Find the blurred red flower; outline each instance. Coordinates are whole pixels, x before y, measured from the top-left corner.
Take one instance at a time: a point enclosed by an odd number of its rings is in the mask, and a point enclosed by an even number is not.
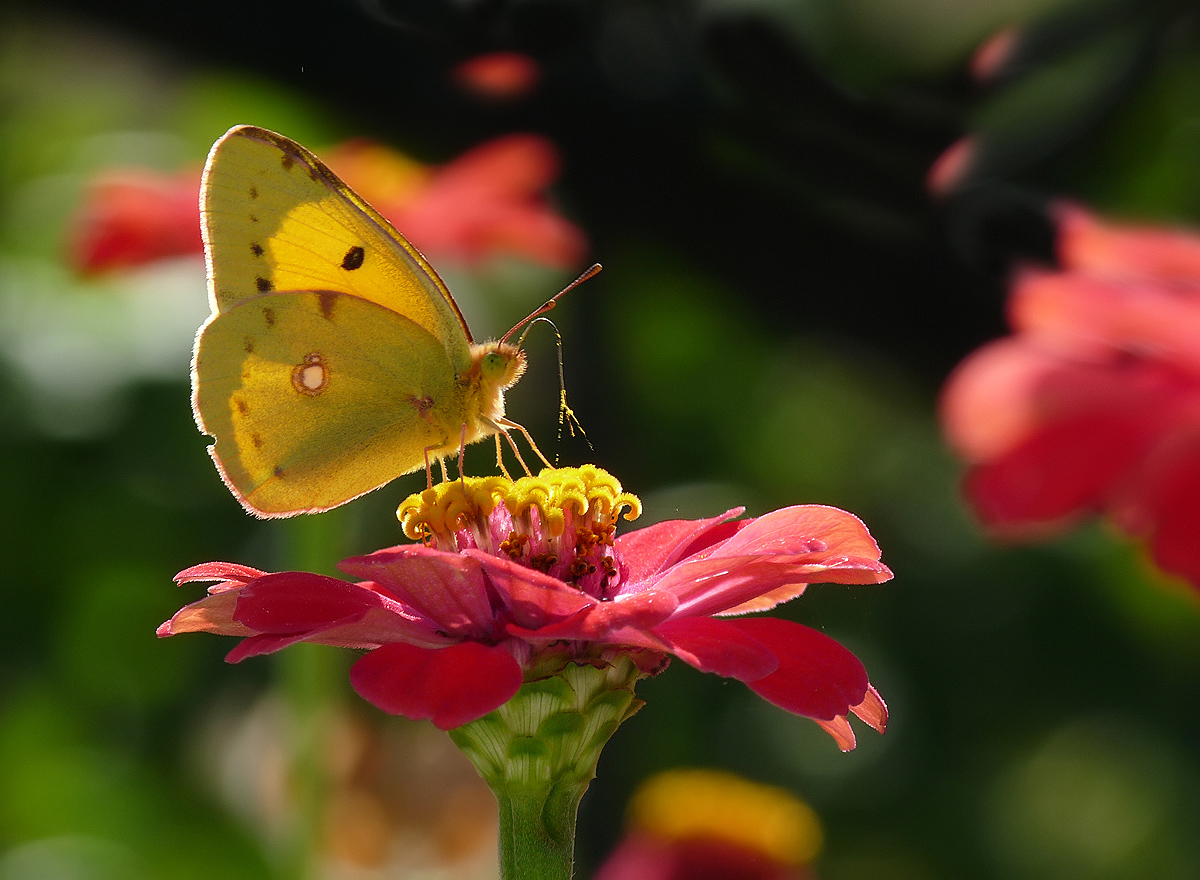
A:
[[[95,179],[86,189],[83,202],[71,223],[68,248],[72,264],[85,274],[134,267],[168,257],[202,252],[198,207],[198,169],[168,175],[143,168],[107,171]]]
[[[1059,270],[1025,268],[1017,273],[1007,309],[1015,335],[989,344],[968,357],[951,375],[942,394],[941,415],[948,441],[972,465],[965,478],[965,494],[985,524],[1003,535],[1036,533],[1091,512],[1104,512],[1129,534],[1146,537],[1157,564],[1200,587],[1200,236],[1180,230],[1107,224],[1077,206],[1059,205],[1057,209]]]
[[[605,665],[617,654],[630,655],[644,673],[656,673],[672,654],[698,669],[742,680],[755,692],[783,709],[815,719],[846,751],[856,744],[847,716],[851,712],[882,733],[887,711],[858,658],[831,638],[796,622],[767,617],[742,617],[799,596],[810,582],[879,583],[892,577],[862,521],[836,508],[811,505],[785,508],[755,519],[735,520],[737,510],[703,521],[668,521],[613,538],[618,513],[638,503],[601,470],[549,469],[513,483],[498,477],[448,481],[406,501],[400,508],[409,537],[425,536],[426,543],[394,547],[341,562],[340,569],[362,580],[357,583],[298,571],[270,574],[225,562],[199,565],[179,573],[176,582],[215,581],[206,598],[187,606],[159,629],[159,635],[204,631],[244,637],[227,658],[232,662],[304,641],[368,649],[350,673],[358,693],[384,711],[453,728],[479,718],[511,699],[526,678],[537,679],[564,662]]]
[[[326,153],[327,164],[413,243],[430,256],[472,263],[496,255],[513,255],[556,268],[570,268],[583,258],[587,243],[582,232],[550,207],[543,194],[559,173],[558,151],[550,141],[534,135],[508,135],[488,141],[440,167],[424,165],[380,144],[364,140],[347,141]],[[71,263],[86,275],[135,266],[168,257],[202,252],[198,202],[199,172],[168,175],[143,169],[106,171],[89,187],[70,227],[68,250]]]

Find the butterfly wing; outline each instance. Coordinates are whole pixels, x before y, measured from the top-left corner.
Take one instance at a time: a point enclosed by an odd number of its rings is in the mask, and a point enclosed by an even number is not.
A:
[[[415,322],[367,299],[335,291],[293,291],[258,295],[236,303],[211,318],[199,335],[195,360],[195,408],[202,431],[218,438],[210,451],[226,483],[249,511],[268,517],[327,510],[424,465],[426,447],[457,447],[465,396],[441,342]]]
[[[470,334],[453,298],[422,255],[382,217],[307,150],[283,136],[252,126],[234,127],[214,144],[207,162],[201,188],[201,216],[208,266],[210,298],[215,313],[225,311],[238,303],[267,292],[291,290],[329,290],[345,292],[376,303],[416,323],[442,343],[456,372],[470,367]]]

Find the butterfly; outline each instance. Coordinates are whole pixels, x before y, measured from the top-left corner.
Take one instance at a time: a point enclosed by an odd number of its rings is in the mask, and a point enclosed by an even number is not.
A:
[[[504,392],[518,381],[526,366],[525,351],[508,340],[516,330],[553,306],[556,296],[497,341],[475,344],[456,302],[431,265],[399,232],[305,148],[281,135],[253,126],[236,126],[220,138],[209,153],[201,184],[200,208],[212,314],[198,332],[192,365],[193,409],[200,430],[216,439],[208,449],[224,482],[247,511],[264,518],[326,511],[421,467],[460,451],[465,444],[495,435],[499,467],[501,434],[521,459],[509,431],[520,431],[547,465],[525,428],[504,416]]]

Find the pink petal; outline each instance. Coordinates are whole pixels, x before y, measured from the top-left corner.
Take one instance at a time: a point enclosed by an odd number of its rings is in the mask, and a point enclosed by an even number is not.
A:
[[[862,702],[855,706],[851,706],[851,712],[881,734],[885,732],[888,716],[886,705],[873,685],[868,685],[866,694]]]
[[[1135,535],[1148,535],[1154,561],[1166,571],[1183,577],[1200,588],[1200,434],[1194,431],[1164,438],[1140,468],[1136,478],[1129,481],[1110,510],[1123,528]]]
[[[842,715],[829,720],[814,719],[818,725],[834,738],[840,750],[844,752],[853,750],[856,746],[856,738],[852,728],[846,717]]]
[[[225,660],[229,663],[238,663],[250,657],[274,653],[284,648],[305,640],[305,634],[299,633],[288,635],[264,634],[257,634],[244,639],[227,654]]]
[[[173,580],[180,585],[191,582],[217,581],[222,582],[210,588],[209,592],[217,592],[247,584],[267,573],[247,566],[226,562],[210,562],[193,566],[178,573]]]
[[[753,520],[733,537],[714,551],[713,557],[733,557],[751,555],[776,556],[805,556],[807,561],[815,562],[827,557],[856,557],[878,561],[881,554],[878,546],[861,520],[852,514],[834,507],[821,505],[798,505],[773,511]]]
[[[763,643],[730,622],[707,617],[690,617],[671,620],[658,626],[655,631],[669,646],[671,652],[690,665],[702,671],[746,681],[758,680],[778,669],[778,659]]]
[[[1003,457],[970,470],[964,482],[965,493],[985,525],[1002,530],[1054,522],[1073,515],[1102,507],[1118,480],[1123,479],[1157,439],[1160,425],[1137,409],[1082,415],[1049,423]]]
[[[678,606],[678,601],[672,594],[652,591],[619,597],[611,601],[595,603],[572,617],[535,629],[527,629],[514,624],[508,627],[509,634],[526,640],[547,641],[564,639],[602,643],[630,644],[662,651],[667,648],[660,639],[650,634],[650,630],[669,619]]]
[[[1060,354],[1017,337],[1010,337],[987,345],[975,351],[955,368],[944,385],[939,405],[940,420],[948,442],[958,454],[970,461],[984,461],[1007,452],[1036,429],[1044,415],[1039,406],[1038,392],[1049,376],[1063,369],[1063,360]]]
[[[233,619],[238,596],[236,592],[231,589],[212,594],[181,609],[169,620],[161,625],[156,631],[157,637],[164,637],[186,632],[205,632],[243,637],[253,635],[255,631]]]
[[[766,677],[746,683],[753,691],[774,704],[791,712],[830,722],[863,703],[869,686],[867,674],[861,662],[847,649],[831,638],[817,631],[793,622],[775,618],[736,618],[725,622],[763,643],[779,660],[779,669]]]
[[[739,557],[731,558],[715,556],[698,562],[687,562],[676,567],[656,585],[656,589],[672,591],[679,599],[679,615],[695,616],[742,613],[737,609],[763,597],[790,598],[800,594],[808,583],[834,583],[857,584],[880,583],[893,577],[891,571],[884,564],[872,559],[830,556],[813,562],[801,557]]]
[[[625,570],[627,582],[634,583],[645,581],[655,574],[719,541],[727,538],[747,523],[728,524],[724,529],[718,527],[742,513],[744,508],[735,508],[713,518],[698,520],[675,520],[665,521],[621,535],[616,539],[615,548]]]
[[[1064,351],[1110,349],[1148,354],[1194,371],[1200,371],[1200,290],[1181,291],[1157,281],[1133,280],[1115,281],[1079,273],[1027,271],[1020,276],[1009,300],[1010,322],[1023,336]]]
[[[467,556],[438,550],[420,545],[409,545],[379,551],[365,556],[347,559],[338,565],[342,571],[380,585],[401,601],[432,621],[441,629],[453,635],[480,637],[490,636],[494,629],[494,615],[479,561]]]
[[[482,568],[489,583],[499,594],[516,624],[523,627],[534,629],[576,614],[599,603],[592,597],[555,578],[505,558],[494,556],[479,550],[468,549],[461,552],[476,560]]]
[[[1113,277],[1141,277],[1166,281],[1181,281],[1200,284],[1200,236],[1191,231],[1146,225],[1112,224],[1100,220],[1080,206],[1060,202],[1054,211],[1059,224],[1058,257],[1065,268]]]
[[[507,702],[521,687],[523,675],[520,665],[506,649],[473,642],[464,642],[444,648],[432,650],[399,643],[386,645],[365,655],[351,668],[351,684],[361,696],[384,711],[417,720],[430,720],[440,728],[448,730],[476,720]]]

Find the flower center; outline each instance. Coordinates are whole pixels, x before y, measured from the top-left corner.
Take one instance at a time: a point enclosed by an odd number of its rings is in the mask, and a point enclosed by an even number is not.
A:
[[[406,536],[446,551],[483,550],[557,578],[603,600],[620,579],[620,566],[614,555],[616,520],[621,516],[633,521],[642,511],[639,498],[622,490],[618,481],[607,472],[590,464],[577,468],[546,468],[538,474],[513,481],[502,477],[463,478],[447,481],[408,497],[396,511]]]

